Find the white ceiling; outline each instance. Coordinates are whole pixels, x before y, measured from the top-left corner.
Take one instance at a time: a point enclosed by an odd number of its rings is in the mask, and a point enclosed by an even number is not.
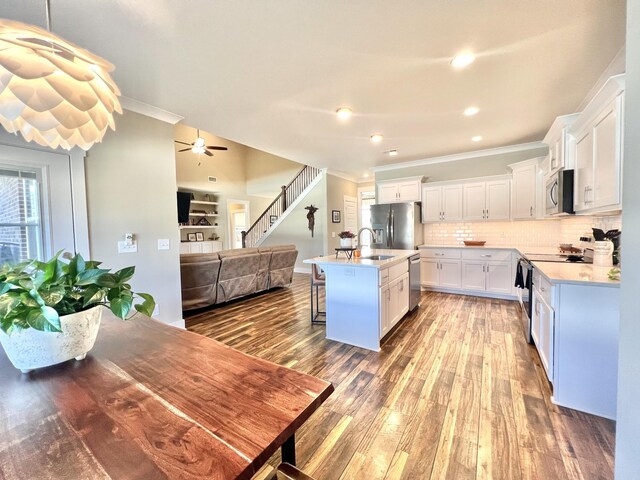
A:
[[[621,47],[625,36],[625,2],[621,0],[418,0],[396,1],[366,0],[172,0],[51,0],[53,31],[116,64],[115,79],[124,95],[186,117],[184,122],[235,141],[303,163],[330,168],[359,176],[367,169],[378,165],[540,140],[556,116],[573,112]],[[44,1],[1,0],[0,17],[44,25]],[[478,53],[477,61],[461,72],[450,68],[450,57],[465,48]],[[333,111],[344,104],[354,108],[355,116],[345,124],[338,121]],[[469,105],[479,106],[480,114],[466,118],[461,113]],[[368,137],[378,131],[386,137],[381,144],[373,145]],[[400,155],[391,159],[382,152],[396,148]],[[481,143],[470,142],[472,135],[483,135]]]

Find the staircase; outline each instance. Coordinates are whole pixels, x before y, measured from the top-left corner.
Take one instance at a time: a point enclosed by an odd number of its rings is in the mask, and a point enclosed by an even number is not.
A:
[[[248,230],[242,232],[242,244],[243,248],[257,247],[261,241],[268,233],[274,222],[270,220],[275,216],[278,220],[288,210],[322,172],[322,170],[311,166],[304,166],[289,184],[281,187],[282,191],[251,226]]]

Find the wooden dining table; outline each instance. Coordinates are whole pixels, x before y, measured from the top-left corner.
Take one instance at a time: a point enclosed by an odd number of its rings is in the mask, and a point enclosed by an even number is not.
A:
[[[249,479],[281,447],[283,461],[295,464],[295,433],[332,392],[334,387],[328,382],[246,354],[213,340],[139,315],[128,321],[119,320],[105,309],[96,344],[85,360],[69,362],[23,374],[11,365],[4,352],[0,349],[0,478],[7,479]]]

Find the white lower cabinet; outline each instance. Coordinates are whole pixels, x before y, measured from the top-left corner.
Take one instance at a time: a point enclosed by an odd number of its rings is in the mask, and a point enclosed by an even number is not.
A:
[[[409,306],[409,276],[407,271],[395,279],[391,279],[388,283],[380,288],[380,338],[387,334],[404,316],[408,312]]]
[[[500,250],[480,248],[461,248],[439,249],[435,247],[421,249],[421,286],[428,288],[438,288],[456,290],[461,293],[465,292],[501,296],[513,297],[513,254],[511,250]]]
[[[532,336],[539,353],[540,358],[546,373],[549,381],[553,383],[554,348],[555,316],[554,309],[545,301],[544,297],[538,288],[534,287],[533,313],[532,324]]]
[[[180,242],[180,254],[207,253],[213,253],[219,251],[223,249],[222,241],[204,241],[200,242]]]
[[[421,258],[421,282],[422,286],[451,288],[461,288],[461,260],[445,259]]]

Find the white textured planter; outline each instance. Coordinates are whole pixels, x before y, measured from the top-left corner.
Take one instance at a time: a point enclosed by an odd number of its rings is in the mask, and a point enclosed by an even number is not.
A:
[[[351,248],[353,244],[353,242],[352,238],[340,238],[340,242],[341,248]]]
[[[93,347],[98,333],[102,312],[102,306],[97,306],[88,310],[60,317],[62,333],[44,332],[31,328],[22,330],[8,335],[0,330],[0,341],[9,359],[15,367],[25,373],[31,370],[61,363],[71,359],[82,360]]]

